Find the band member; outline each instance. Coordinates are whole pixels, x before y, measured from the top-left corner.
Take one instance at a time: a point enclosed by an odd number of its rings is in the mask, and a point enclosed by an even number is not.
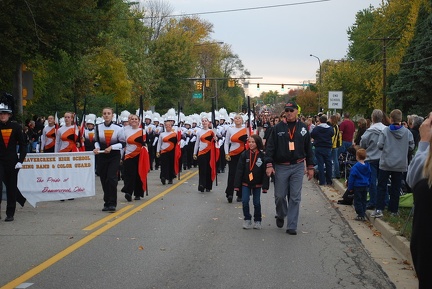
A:
[[[94,152],[98,157],[98,162],[97,167],[101,182],[104,194],[104,206],[102,211],[114,212],[116,210],[117,202],[117,192],[118,178],[117,173],[119,168],[121,157],[121,151],[125,146],[125,137],[123,128],[119,125],[114,123],[113,120],[114,113],[112,108],[107,107],[103,109],[102,113],[103,117],[103,123],[96,125],[96,139]]]
[[[164,123],[165,127],[165,131],[160,133],[158,141],[157,148],[156,157],[159,158],[161,170],[160,174],[160,178],[163,185],[165,185],[168,180],[168,184],[172,184],[173,180],[176,176],[174,171],[175,153],[175,148],[177,144],[177,135],[173,128],[173,120],[167,119]]]
[[[77,127],[74,123],[74,114],[71,112],[66,112],[64,115],[64,120],[65,124],[57,130],[56,137],[55,152],[77,152],[80,145],[79,138],[79,131]]]
[[[43,152],[48,153],[52,153],[55,151],[56,135],[56,131],[55,120],[54,116],[51,115],[47,117],[48,125],[44,127],[42,132],[41,139],[40,151]]]
[[[234,126],[228,128],[226,134],[226,138],[224,147],[225,151],[225,157],[228,162],[229,171],[228,176],[227,186],[225,192],[228,202],[231,203],[233,199],[235,173],[236,175],[238,161],[241,154],[245,149],[245,145],[247,141],[248,137],[247,130],[243,123],[243,119],[241,115],[238,114],[234,116]],[[237,193],[237,202],[242,202],[242,193],[240,189]]]
[[[18,172],[22,165],[27,153],[23,130],[19,124],[10,120],[12,113],[12,108],[13,100],[11,95],[5,94],[0,98],[0,159],[0,184],[5,183],[7,199],[6,216],[5,222],[13,221],[16,208],[16,204],[17,200],[23,207],[26,199],[22,196],[17,187],[17,180]],[[19,153],[19,158],[17,154],[17,149]]]
[[[139,165],[140,153],[143,146],[145,142],[145,133],[142,128],[139,127],[140,121],[138,115],[131,114],[129,117],[129,129],[125,130],[126,145],[125,150],[123,165],[124,169],[124,186],[121,191],[125,193],[125,197],[128,202],[132,201],[132,194],[135,200],[139,200],[144,197],[144,192],[141,180],[139,174]]]

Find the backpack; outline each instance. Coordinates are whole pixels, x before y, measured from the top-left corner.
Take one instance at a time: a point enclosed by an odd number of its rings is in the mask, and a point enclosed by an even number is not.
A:
[[[341,135],[339,127],[337,124],[333,127],[334,131],[334,134],[332,138],[332,148],[338,148],[342,146],[342,133]]]

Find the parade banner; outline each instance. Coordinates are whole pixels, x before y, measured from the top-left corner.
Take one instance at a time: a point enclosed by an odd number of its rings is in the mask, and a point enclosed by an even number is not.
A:
[[[95,173],[94,152],[73,152],[71,153],[32,153],[27,155],[21,169],[18,174],[18,187],[22,194],[33,207],[36,207],[37,202],[46,201],[64,200],[74,198],[89,197],[95,195]]]

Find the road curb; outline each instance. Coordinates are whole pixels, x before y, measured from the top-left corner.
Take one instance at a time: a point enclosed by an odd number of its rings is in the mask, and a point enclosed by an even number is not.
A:
[[[399,232],[397,231],[387,223],[382,220],[383,219],[378,218],[374,218],[370,216],[373,211],[369,210],[365,213],[369,221],[374,227],[378,231],[380,232],[382,237],[386,242],[388,244],[406,260],[412,265],[412,259],[410,249],[410,242],[404,237],[399,235]],[[343,195],[346,189],[344,185],[338,179],[333,179],[335,189],[336,189]]]

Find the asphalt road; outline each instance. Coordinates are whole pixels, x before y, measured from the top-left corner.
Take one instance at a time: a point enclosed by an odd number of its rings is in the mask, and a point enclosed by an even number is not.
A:
[[[227,203],[224,192],[227,172],[218,175],[218,183],[211,192],[201,193],[197,190],[197,168],[182,172],[180,181],[175,180],[173,185],[163,186],[158,179],[158,171],[149,172],[149,196],[143,200],[127,203],[120,191],[122,180],[118,187],[119,204],[116,213],[102,213],[102,192],[99,179],[95,180],[97,192],[95,197],[71,200],[39,203],[37,208],[26,206],[17,210],[14,222],[4,223],[5,204],[1,207],[0,237],[2,265],[0,269],[0,288],[133,288],[306,288],[310,289],[351,288],[396,288],[381,266],[372,258],[348,223],[329,202],[315,183],[304,180],[301,210],[297,237],[289,235],[275,226],[273,187],[268,194],[262,194],[263,230],[242,230],[243,218],[241,203]]]

